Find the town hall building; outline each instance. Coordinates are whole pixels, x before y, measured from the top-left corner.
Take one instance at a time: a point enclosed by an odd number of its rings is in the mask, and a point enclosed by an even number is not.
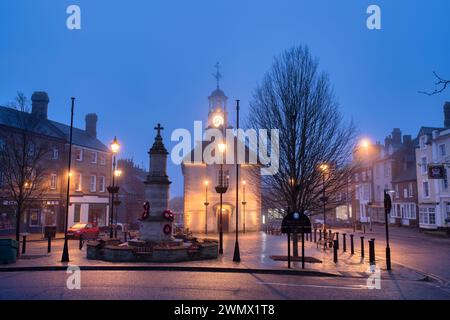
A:
[[[194,159],[194,155],[202,154],[206,147],[215,141],[203,141],[196,145],[189,155],[184,158],[182,165],[182,172],[184,179],[184,228],[197,233],[219,232],[220,228],[220,196],[216,191],[215,187],[221,184],[220,164],[207,164],[204,159]],[[257,164],[247,164],[251,150],[246,146],[245,151],[246,163],[240,165],[239,176],[239,190],[238,209],[239,231],[257,231],[261,229],[261,200],[260,177],[254,172],[260,172]],[[236,161],[231,164],[223,163],[222,174],[222,184],[229,189],[223,194],[222,207],[222,228],[224,233],[236,231]],[[209,97],[209,111],[205,130],[216,128],[223,131],[232,128],[229,120],[227,106],[227,97],[217,83],[217,87]],[[226,150],[232,149],[237,150],[236,138],[234,138],[234,149],[226,145]]]

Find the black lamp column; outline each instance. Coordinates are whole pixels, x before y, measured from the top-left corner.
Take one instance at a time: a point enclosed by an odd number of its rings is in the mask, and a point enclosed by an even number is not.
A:
[[[207,181],[205,181],[205,200],[204,204],[205,208],[205,234],[209,233],[208,232],[208,225],[207,218],[208,218],[207,211],[208,213],[207,209],[209,204],[208,199],[208,188],[209,182]]]
[[[243,231],[244,235],[246,231],[246,205],[247,203],[245,197],[246,185],[246,181],[243,181],[243,199],[242,203],[243,207]]]
[[[237,158],[237,154],[235,158],[236,160],[236,224],[235,228],[236,234],[235,245],[233,259],[234,262],[240,262],[239,237],[239,204],[239,165],[237,162],[238,156]],[[239,108],[240,108],[239,104],[240,100],[236,100],[236,125],[237,133],[239,130]],[[236,138],[237,140],[239,136],[238,133]]]
[[[65,225],[64,234],[65,232],[64,240],[64,244],[61,262],[69,262],[68,241],[67,235],[68,225],[68,216],[70,200],[70,184],[71,168],[72,146],[73,121],[74,115],[74,102],[76,98],[72,97],[71,112],[71,122],[70,126],[69,145],[68,168],[67,177],[68,175],[67,181],[66,200]]]
[[[110,238],[112,239],[114,236],[113,223],[114,225],[114,205],[115,199],[114,195],[119,192],[119,187],[115,185],[115,181],[116,159],[116,152],[117,154],[119,148],[119,144],[116,137],[115,137],[113,142],[111,145],[111,150],[113,155],[112,160],[113,158],[112,171],[112,184],[107,189],[110,194],[111,201],[110,212]]]

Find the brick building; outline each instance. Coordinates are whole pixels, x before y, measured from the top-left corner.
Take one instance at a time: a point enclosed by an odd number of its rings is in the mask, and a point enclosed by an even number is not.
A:
[[[67,180],[67,165],[69,146],[69,126],[48,119],[47,114],[49,98],[46,92],[35,92],[31,97],[32,105],[31,112],[18,111],[12,108],[0,106],[0,142],[4,141],[8,135],[17,134],[21,129],[14,120],[18,117],[33,117],[38,123],[31,133],[36,138],[46,142],[51,148],[45,163],[45,178],[48,182],[43,193],[37,198],[30,199],[26,211],[23,215],[21,228],[22,232],[41,232],[45,226],[57,226],[58,231],[62,231],[64,227]],[[96,114],[88,114],[85,119],[86,123],[85,129],[73,128],[72,172],[70,191],[69,226],[77,222],[96,222],[101,226],[106,225],[108,220],[108,193],[106,189],[109,183],[111,173],[111,155],[108,148],[98,139],[96,130],[97,118]],[[6,196],[4,185],[0,185],[0,233],[13,233],[15,229],[15,215],[14,202]]]

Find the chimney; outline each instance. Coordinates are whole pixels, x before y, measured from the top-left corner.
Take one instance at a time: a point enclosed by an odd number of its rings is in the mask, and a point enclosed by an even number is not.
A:
[[[39,117],[47,119],[47,114],[48,108],[49,98],[46,92],[34,92],[31,98],[32,102],[32,114],[38,117]]]
[[[444,110],[444,127],[446,128],[450,128],[450,102],[446,101],[443,108]]]
[[[412,136],[410,135],[404,135],[403,138],[403,143],[405,146],[409,146],[412,145]]]
[[[90,113],[86,115],[85,120],[85,130],[88,135],[93,137],[95,138],[97,137],[97,133],[96,129],[98,117],[97,116],[95,113]]]
[[[392,135],[392,143],[395,144],[401,144],[401,130],[398,128],[394,128],[391,135]]]

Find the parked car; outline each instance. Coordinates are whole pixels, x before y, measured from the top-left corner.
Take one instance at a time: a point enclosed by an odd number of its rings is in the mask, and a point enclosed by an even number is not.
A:
[[[81,235],[83,239],[95,239],[99,236],[100,231],[99,227],[96,224],[92,223],[77,223],[69,228],[67,232],[67,235],[69,239],[79,239]]]

